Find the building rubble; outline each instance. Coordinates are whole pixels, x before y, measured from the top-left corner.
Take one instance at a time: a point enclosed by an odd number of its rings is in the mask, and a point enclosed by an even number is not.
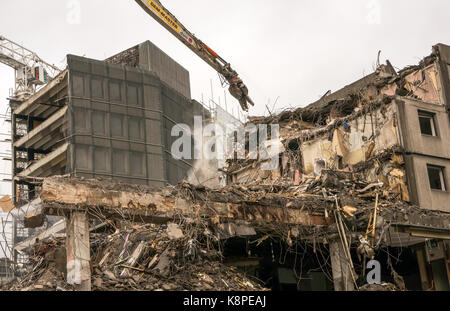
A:
[[[173,223],[168,226],[142,225],[134,225],[111,234],[99,233],[91,233],[90,239],[92,274],[92,291],[120,291],[187,290],[202,291],[219,290],[223,291],[258,290],[265,290],[257,280],[251,280],[234,268],[220,263],[220,254],[207,246],[183,234],[174,235],[168,230],[172,227],[177,228],[172,230],[181,230]],[[26,272],[21,279],[8,285],[3,289],[28,291],[33,290],[64,291],[75,290],[66,281],[66,255],[64,238],[56,238],[40,242],[30,250],[30,257]],[[195,230],[190,229],[192,234],[196,235]]]
[[[129,156],[117,157],[115,164],[100,161],[105,154],[108,160],[116,151],[106,143],[97,160],[95,143],[82,141],[67,147],[67,164],[59,165],[57,174],[48,169],[43,177],[20,173],[17,180],[27,186],[28,201],[21,207],[27,225],[39,228],[49,216],[65,217],[64,230],[47,228],[37,241],[25,241],[14,248],[30,258],[25,272],[3,288],[15,290],[186,290],[252,290],[277,289],[350,291],[355,290],[450,290],[450,144],[450,74],[450,47],[439,44],[420,63],[397,72],[388,60],[373,73],[334,93],[329,92],[318,101],[306,107],[266,117],[249,117],[249,124],[279,125],[281,151],[275,155],[281,165],[268,171],[262,168],[268,159],[253,158],[248,151],[242,159],[230,159],[225,170],[227,185],[216,189],[183,181],[172,187],[161,177],[136,179],[127,169],[133,165],[124,160]],[[145,60],[142,45],[114,56],[108,62],[136,66]],[[374,261],[380,264],[382,284],[368,284],[368,264]],[[137,173],[149,167],[161,169],[161,176],[165,176],[164,167],[142,157]],[[148,146],[130,143],[129,160]],[[71,159],[70,148],[80,148],[81,161]],[[89,60],[92,65],[117,70],[121,68]],[[183,83],[174,84],[189,97],[191,92]],[[131,174],[115,179],[115,168]],[[73,170],[63,176],[54,176],[68,171],[68,163]],[[85,60],[71,57],[80,66]],[[162,95],[168,87],[161,83]],[[79,174],[80,163],[85,166]],[[22,110],[34,105],[30,102]],[[102,168],[96,172],[95,164]]]
[[[396,192],[381,184],[369,184],[357,178],[356,173],[324,170],[319,177],[308,179],[296,186],[281,183],[272,185],[231,185],[221,189],[210,189],[185,183],[161,189],[117,183],[107,180],[91,180],[61,177],[53,177],[43,181],[40,200],[41,212],[50,215],[69,215],[73,212],[85,213],[98,222],[108,222],[109,232],[90,233],[90,263],[92,290],[263,290],[265,285],[260,281],[250,279],[234,268],[223,264],[222,242],[234,236],[249,236],[256,240],[262,237],[273,239],[278,238],[289,248],[294,249],[296,244],[306,240],[310,244],[327,244],[345,235],[349,240],[344,244],[349,250],[363,257],[368,254],[361,250],[360,235],[365,233],[371,249],[380,250],[390,244],[393,237],[390,228],[405,226],[416,226],[421,228],[450,230],[450,214],[437,211],[425,211],[398,199]],[[36,244],[29,250],[30,260],[25,276],[5,288],[13,290],[74,290],[66,281],[66,255],[64,238],[50,238]],[[394,290],[405,289],[402,283],[394,285],[386,283],[375,287],[362,286],[361,290]],[[374,228],[369,224],[376,208],[378,220]]]

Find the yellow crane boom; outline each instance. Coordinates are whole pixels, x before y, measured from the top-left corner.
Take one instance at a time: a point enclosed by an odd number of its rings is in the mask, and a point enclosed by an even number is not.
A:
[[[184,44],[207,63],[216,70],[226,83],[229,84],[229,90],[232,96],[239,100],[240,105],[244,111],[248,111],[248,104],[255,106],[248,94],[248,89],[239,76],[236,71],[232,69],[230,64],[221,57],[213,50],[195,36],[182,25],[175,16],[170,13],[158,0],[135,0],[143,9]]]

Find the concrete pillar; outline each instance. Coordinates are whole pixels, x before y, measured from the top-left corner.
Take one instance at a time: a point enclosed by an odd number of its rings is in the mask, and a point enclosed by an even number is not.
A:
[[[427,290],[430,288],[430,284],[427,270],[426,265],[426,260],[423,248],[419,249],[417,249],[416,252],[417,259],[419,270],[421,280],[422,290]]]
[[[85,213],[74,212],[67,218],[66,241],[67,265],[67,280],[68,284],[74,285],[78,291],[91,291],[90,253],[89,228],[88,217]]]
[[[355,289],[352,277],[352,273],[349,261],[347,261],[341,240],[334,240],[329,242],[331,261],[334,286],[335,291],[352,291]]]

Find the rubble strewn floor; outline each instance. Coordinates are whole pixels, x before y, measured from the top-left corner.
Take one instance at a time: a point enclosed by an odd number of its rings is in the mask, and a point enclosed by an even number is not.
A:
[[[109,291],[123,291],[186,290],[201,291],[218,290],[222,291],[259,290],[265,290],[257,280],[251,280],[235,268],[226,266],[220,262],[219,254],[197,241],[189,237],[185,237],[176,224],[169,226],[137,225],[132,228],[111,234],[98,233],[90,235],[91,247],[92,290]],[[67,284],[65,278],[65,244],[64,239],[54,239],[42,242],[35,246],[26,269],[26,273],[18,280],[2,289],[29,291],[27,290],[62,290],[73,290],[73,287]],[[132,264],[129,260],[141,243],[143,247],[136,263]]]

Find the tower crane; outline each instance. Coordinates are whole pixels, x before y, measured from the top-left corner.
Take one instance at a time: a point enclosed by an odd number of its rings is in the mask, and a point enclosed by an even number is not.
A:
[[[0,62],[14,69],[15,71],[15,87],[11,99],[18,102],[22,102],[24,101],[36,92],[39,87],[46,84],[52,80],[61,70],[55,66],[48,63],[43,60],[34,52],[0,35]]]
[[[144,10],[164,27],[190,49],[218,72],[221,78],[223,83],[229,85],[229,90],[232,96],[239,100],[240,105],[244,111],[248,111],[248,104],[255,106],[249,95],[248,88],[243,82],[236,71],[232,69],[231,65],[227,62],[212,49],[199,39],[177,20],[177,18],[173,15],[157,0],[135,0]]]

